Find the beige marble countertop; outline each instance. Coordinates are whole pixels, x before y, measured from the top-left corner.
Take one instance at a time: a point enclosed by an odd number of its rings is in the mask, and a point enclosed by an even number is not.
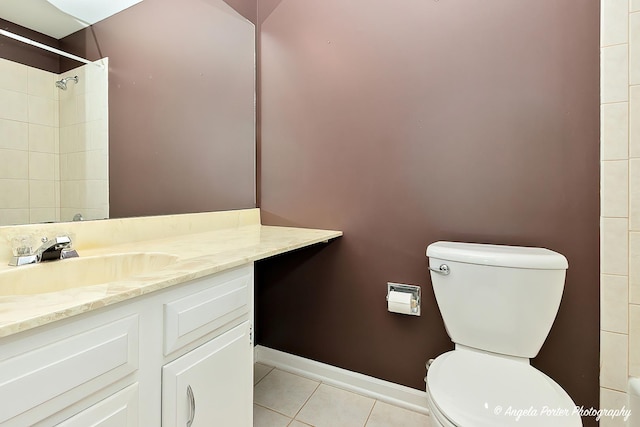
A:
[[[68,262],[64,260],[21,267],[0,267],[0,338],[23,331],[162,289],[258,260],[333,239],[343,235],[338,231],[267,226],[253,224],[225,229],[113,245],[105,247],[86,248],[80,251],[80,257],[103,257],[116,254],[139,253],[161,253],[176,256],[176,262],[155,271],[123,280],[83,287],[31,295],[2,295],[2,272],[14,269],[42,268],[48,268],[51,264]]]

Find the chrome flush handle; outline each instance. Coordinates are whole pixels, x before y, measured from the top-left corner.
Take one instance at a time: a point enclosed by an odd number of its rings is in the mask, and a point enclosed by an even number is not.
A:
[[[191,427],[192,424],[195,416],[196,405],[194,396],[193,391],[190,385],[188,385],[187,390],[187,396],[189,400],[189,419],[187,420],[186,427]]]
[[[437,269],[430,267],[429,266],[429,270],[438,274],[445,275],[449,275],[450,271],[449,267],[445,264],[441,264],[438,269]]]

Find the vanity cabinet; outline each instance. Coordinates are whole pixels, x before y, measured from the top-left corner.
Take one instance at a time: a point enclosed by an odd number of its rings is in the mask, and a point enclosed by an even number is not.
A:
[[[0,342],[0,426],[18,427],[53,424],[64,419],[59,413],[67,408],[78,411],[74,407],[79,401],[89,405],[97,402],[89,396],[102,396],[124,386],[139,368],[139,317],[134,312],[127,315],[115,317],[101,315],[84,321],[67,322],[63,325],[29,333],[14,335]]]
[[[162,378],[163,397],[162,408],[162,427],[171,427],[248,426],[252,426],[252,346],[250,340],[250,326],[248,321],[239,325],[163,367]]]
[[[135,427],[139,425],[138,420],[138,405],[139,395],[137,382],[73,416],[59,424],[58,427]]]
[[[252,425],[252,378],[253,346],[251,338],[253,303],[253,263],[177,285],[0,339],[0,427],[48,426],[83,427],[186,426],[189,416],[193,415],[193,427],[219,425],[248,427]]]

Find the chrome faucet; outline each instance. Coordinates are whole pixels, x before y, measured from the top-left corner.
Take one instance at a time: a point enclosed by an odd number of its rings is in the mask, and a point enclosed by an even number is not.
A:
[[[18,248],[18,255],[13,256],[9,263],[12,266],[17,266],[55,260],[77,257],[79,256],[76,250],[71,247],[72,243],[70,236],[62,235],[49,240],[46,236],[42,238],[42,244],[35,252],[31,252],[28,248]]]

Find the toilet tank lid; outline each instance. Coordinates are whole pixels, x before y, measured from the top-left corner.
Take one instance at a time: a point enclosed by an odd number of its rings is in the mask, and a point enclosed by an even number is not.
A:
[[[440,241],[431,244],[427,247],[426,256],[451,261],[474,264],[506,267],[557,270],[564,270],[568,268],[568,261],[563,255],[545,248],[469,243]]]

